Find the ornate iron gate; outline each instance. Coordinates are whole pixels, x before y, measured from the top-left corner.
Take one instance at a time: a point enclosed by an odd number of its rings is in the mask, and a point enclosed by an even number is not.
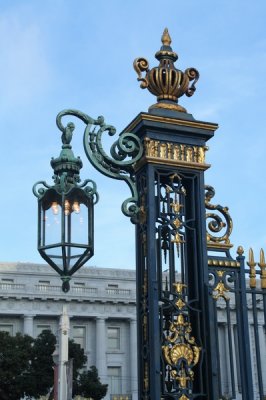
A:
[[[207,213],[207,236],[209,280],[209,293],[213,303],[214,317],[213,332],[219,351],[217,355],[217,366],[219,389],[219,399],[266,399],[266,365],[265,361],[266,325],[266,267],[263,250],[261,250],[259,263],[254,262],[254,258],[252,248],[249,252],[249,260],[245,267],[244,249],[240,246],[238,247],[236,260],[230,254],[230,236],[232,229],[232,221],[227,207],[210,204],[215,193],[213,187],[207,186],[205,202]]]

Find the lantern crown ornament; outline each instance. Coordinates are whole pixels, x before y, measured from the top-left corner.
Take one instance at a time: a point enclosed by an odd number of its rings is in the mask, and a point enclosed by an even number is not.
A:
[[[80,181],[79,172],[83,165],[80,157],[75,157],[70,144],[73,134],[75,127],[73,123],[69,123],[64,130],[61,137],[62,143],[62,149],[59,158],[52,158],[51,165],[54,170],[54,174],[53,178],[55,183],[58,187],[59,192],[63,190],[67,190],[68,186],[74,185]]]
[[[143,89],[147,88],[150,92],[156,96],[158,102],[150,107],[149,111],[155,108],[159,108],[168,109],[181,112],[187,112],[185,108],[178,104],[178,99],[185,94],[189,97],[193,95],[196,89],[195,85],[199,77],[199,72],[194,68],[188,68],[183,72],[175,67],[174,62],[178,59],[178,55],[172,50],[171,43],[171,38],[166,27],[161,38],[162,44],[160,50],[156,52],[155,57],[160,62],[158,66],[151,69],[150,70],[148,61],[142,57],[135,59],[133,66],[138,75],[138,81],[142,82],[139,86]],[[141,76],[143,72],[147,72],[145,76]]]
[[[75,127],[73,123],[70,123],[65,127],[60,128],[62,132],[62,147],[61,152],[58,158],[52,158],[51,165],[54,171],[53,179],[55,184],[51,187],[44,181],[37,182],[33,187],[33,193],[38,199],[38,250],[40,254],[45,260],[60,276],[62,280],[62,290],[67,293],[70,288],[69,282],[73,274],[93,256],[94,252],[93,224],[94,214],[93,209],[95,204],[98,200],[98,195],[95,182],[89,179],[80,184],[80,171],[82,164],[80,157],[75,157],[71,144],[72,137]]]

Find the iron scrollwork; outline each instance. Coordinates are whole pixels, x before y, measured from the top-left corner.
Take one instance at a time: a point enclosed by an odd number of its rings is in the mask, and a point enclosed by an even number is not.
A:
[[[96,120],[86,114],[77,110],[70,109],[62,111],[57,115],[56,122],[59,129],[64,136],[67,129],[71,126],[71,135],[76,126],[71,122],[65,127],[62,122],[62,118],[66,116],[74,116],[84,122],[86,126],[83,138],[84,150],[91,164],[101,173],[114,179],[123,180],[127,183],[131,191],[131,197],[125,200],[121,206],[123,214],[130,217],[132,222],[136,223],[139,210],[138,204],[138,195],[135,183],[134,164],[142,157],[143,151],[143,146],[140,140],[135,134],[127,132],[122,132],[112,146],[110,150],[110,157],[104,150],[102,143],[102,136],[106,131],[111,137],[117,132],[114,126],[106,124],[103,116],[99,116]]]
[[[230,243],[230,236],[233,228],[233,224],[232,219],[228,211],[228,207],[224,207],[218,204],[214,205],[210,203],[211,199],[215,196],[215,191],[212,186],[206,185],[205,188],[206,191],[205,196],[205,206],[207,210],[211,210],[212,211],[206,214],[206,221],[210,220],[207,224],[207,241],[208,247],[215,247],[222,248],[224,247],[229,248],[233,246]],[[216,211],[221,214],[221,216],[214,212]]]

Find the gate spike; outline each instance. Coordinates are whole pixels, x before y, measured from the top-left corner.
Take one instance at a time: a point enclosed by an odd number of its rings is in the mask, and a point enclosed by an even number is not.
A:
[[[250,248],[249,251],[249,261],[247,262],[248,266],[252,267],[256,266],[256,263],[254,261],[254,253],[252,248]]]
[[[261,276],[260,274],[261,282],[261,289],[266,289],[266,265],[265,260],[264,251],[262,248],[260,251],[260,262],[258,264],[261,269]]]
[[[260,254],[260,263],[258,263],[262,265],[265,264],[265,258],[264,251],[261,247]]]
[[[249,272],[250,282],[250,288],[256,288],[256,271],[255,267],[257,263],[254,260],[254,255],[253,250],[251,247],[249,250],[249,262],[248,260],[247,264],[250,268],[250,274]]]

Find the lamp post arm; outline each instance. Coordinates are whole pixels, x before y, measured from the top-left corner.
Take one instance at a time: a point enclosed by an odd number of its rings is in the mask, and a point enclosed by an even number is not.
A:
[[[124,201],[121,208],[124,215],[129,216],[132,222],[136,223],[139,208],[137,204],[138,202],[138,194],[136,189],[134,165],[143,156],[143,146],[139,137],[132,133],[124,132],[120,134],[118,138],[111,147],[109,156],[105,151],[102,144],[102,135],[106,132],[111,136],[115,135],[116,131],[114,126],[105,124],[104,119],[101,115],[96,120],[78,110],[69,109],[61,111],[57,116],[56,121],[57,125],[65,140],[67,140],[69,127],[71,126],[71,136],[74,129],[74,123],[68,123],[66,127],[62,123],[62,118],[66,116],[74,116],[84,122],[86,126],[84,133],[83,140],[84,150],[90,163],[102,174],[111,178],[125,181],[128,185],[131,191],[131,197]]]

